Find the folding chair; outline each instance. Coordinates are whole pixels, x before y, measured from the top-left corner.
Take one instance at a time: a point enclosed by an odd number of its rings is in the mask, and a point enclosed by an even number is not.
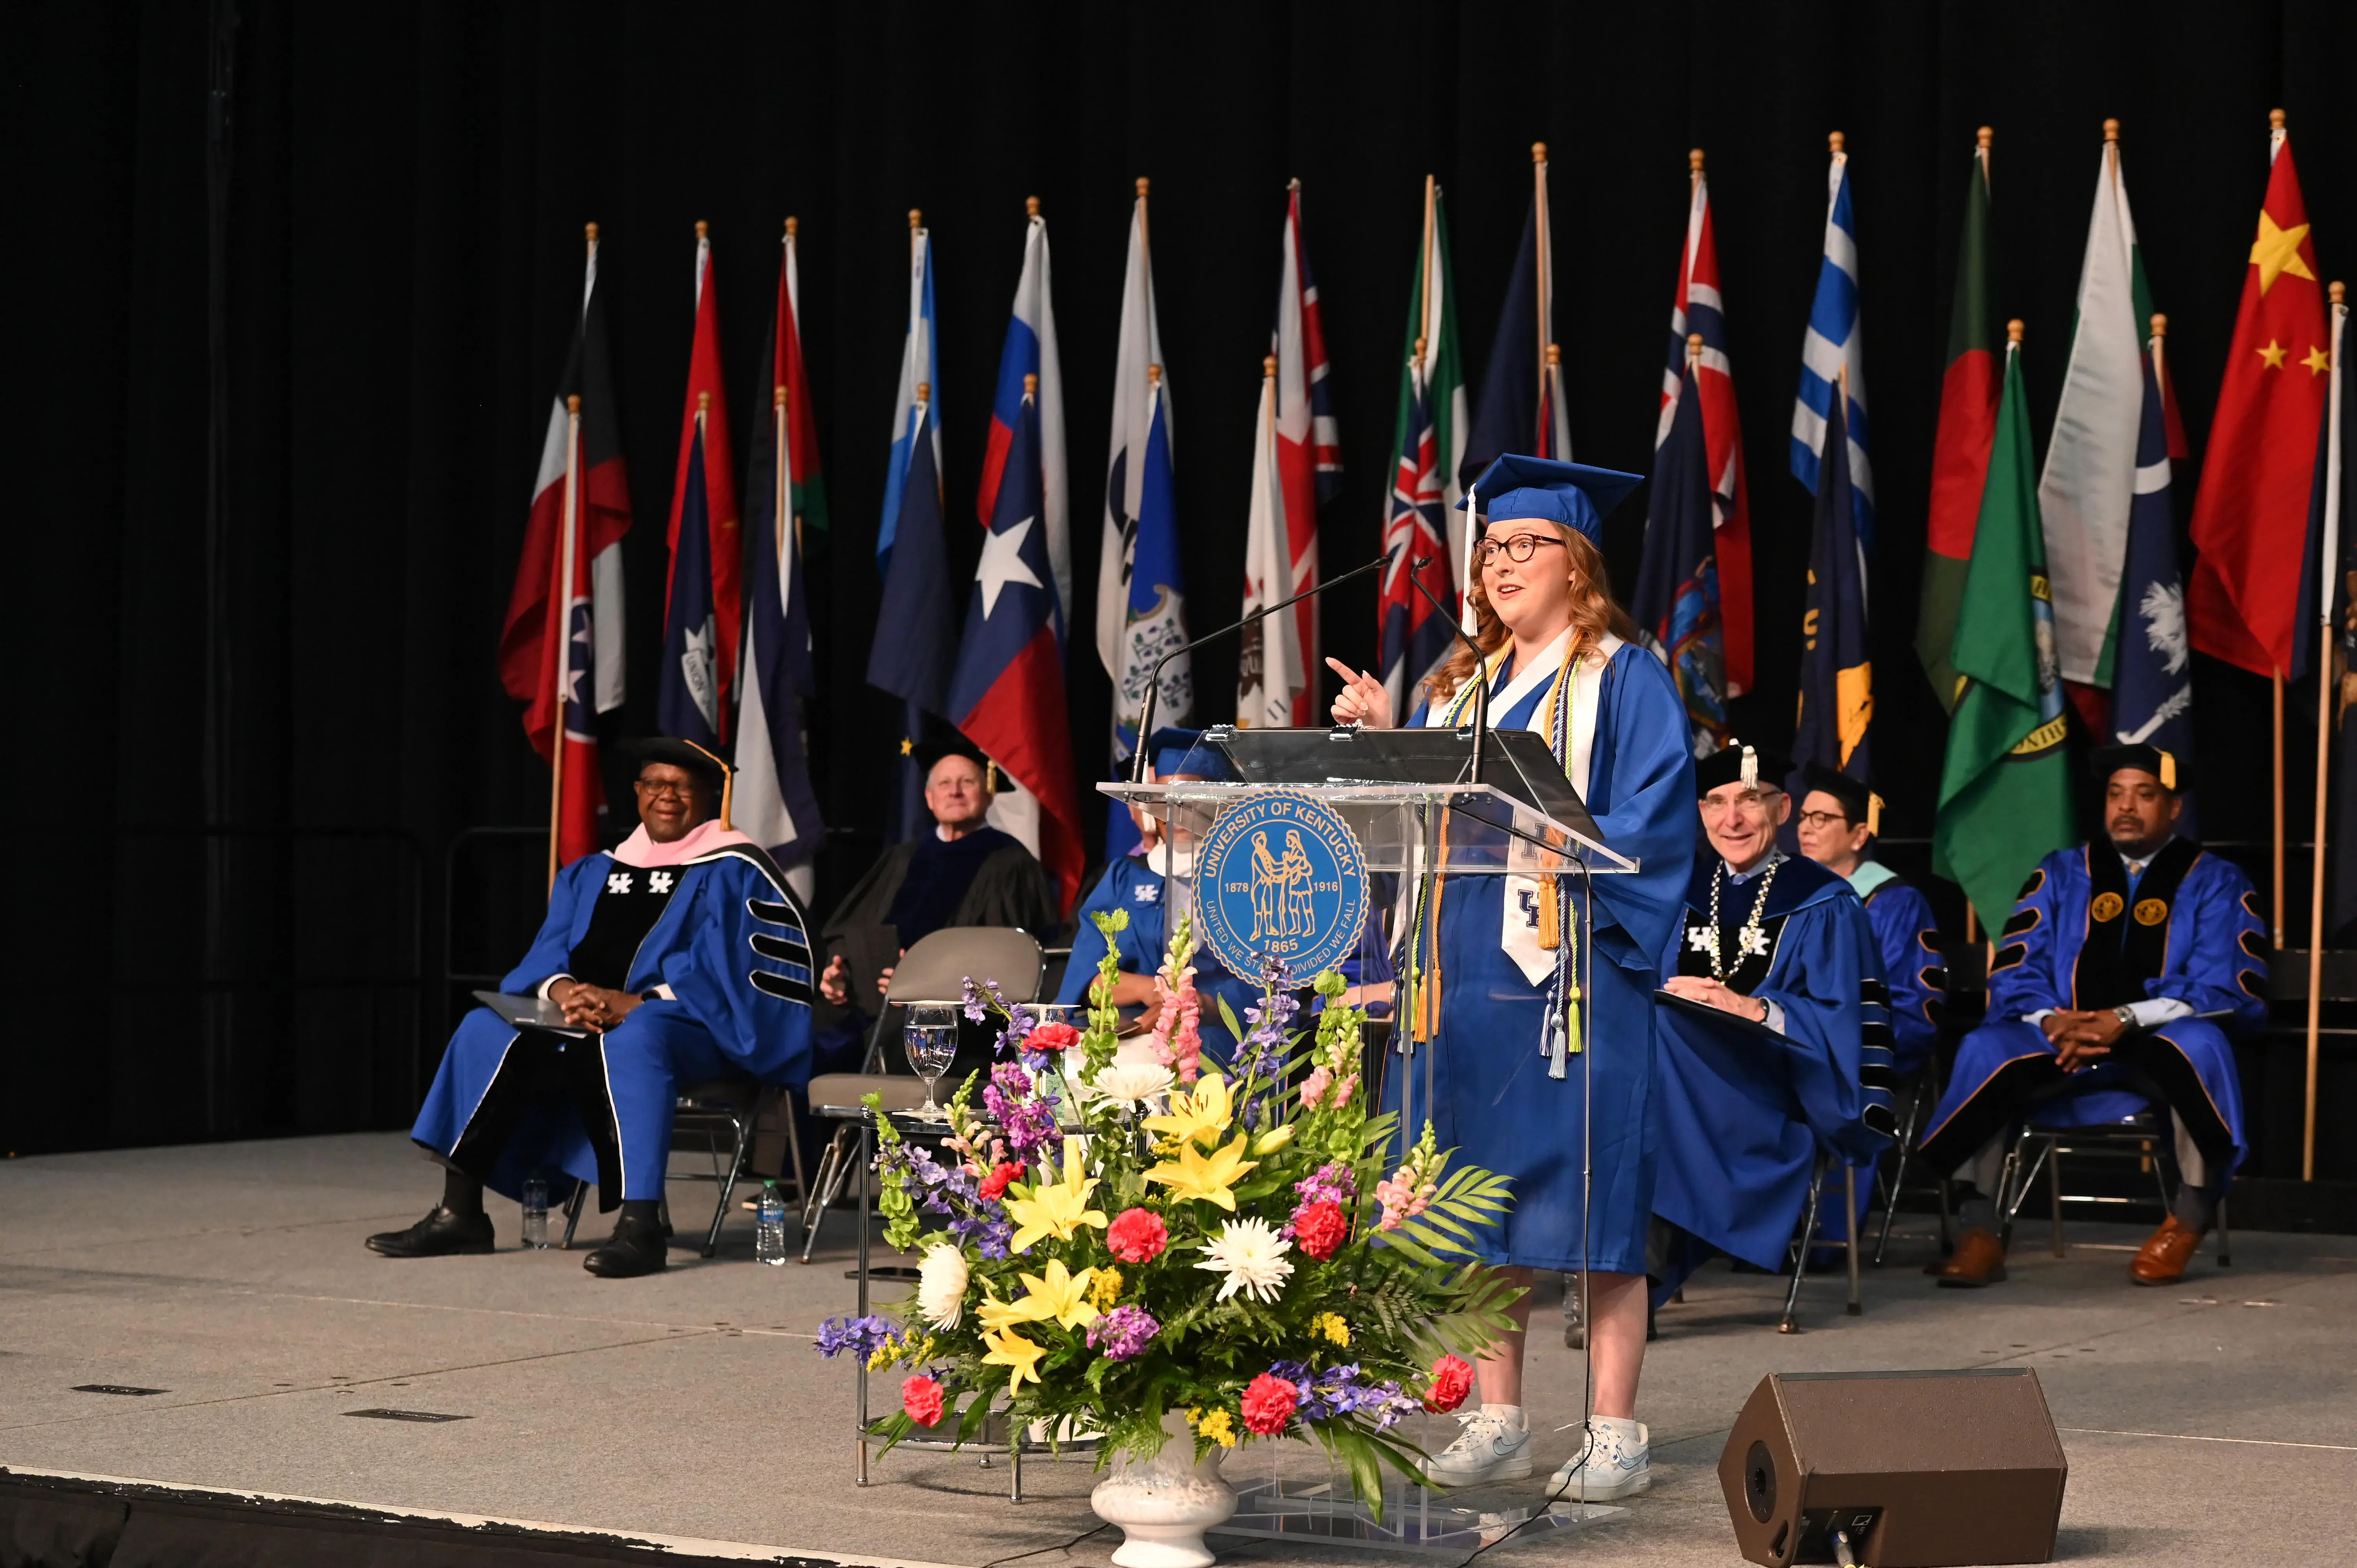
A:
[[[1863,1311],[1860,1253],[1861,1227],[1853,1223],[1842,1240],[1818,1238],[1821,1200],[1829,1172],[1837,1166],[1843,1174],[1842,1193],[1847,1214],[1857,1216],[1857,1167],[1840,1160],[1829,1151],[1820,1148],[1811,1180],[1800,1231],[1792,1248],[1792,1278],[1778,1333],[1797,1334],[1797,1304],[1810,1253],[1814,1246],[1840,1247],[1845,1254],[1848,1285],[1846,1315],[1861,1316]]]
[[[1944,1089],[1943,1065],[1951,1060],[1963,1036],[1979,1023],[1985,1012],[1987,950],[1984,944],[1942,941],[1940,1032],[1932,1058],[1917,1074],[1908,1090],[1900,1134],[1894,1143],[1888,1178],[1877,1176],[1885,1211],[1871,1263],[1882,1265],[1897,1208],[1903,1192],[1929,1193],[1938,1207],[1941,1252],[1945,1255],[1953,1247],[1948,1185],[1940,1173],[1922,1166],[1915,1150],[1916,1140]],[[1904,1181],[1910,1162],[1928,1177],[1921,1187],[1907,1187]]]
[[[877,1093],[887,1111],[914,1110],[924,1102],[923,1084],[911,1074],[888,1071],[887,1046],[897,1006],[959,1004],[965,979],[994,981],[1010,1004],[1038,1000],[1045,971],[1039,940],[1018,928],[949,928],[931,933],[903,953],[894,970],[884,1006],[870,1034],[861,1073],[823,1075],[812,1080],[806,1091],[811,1107],[856,1107],[866,1094]],[[809,1263],[827,1209],[841,1197],[858,1147],[858,1122],[846,1121],[829,1142],[806,1198],[803,1215],[805,1240],[801,1262]]]
[[[2166,1172],[2174,1168],[2174,1134],[2158,1087],[2138,1074],[2107,1078],[2104,1086],[2143,1095],[2152,1102],[2135,1115],[2116,1122],[2081,1127],[2062,1126],[2039,1121],[2033,1110],[2008,1149],[2000,1185],[2001,1240],[2010,1241],[2016,1218],[2041,1168],[2048,1177],[2051,1254],[2058,1259],[2067,1257],[2061,1206],[2066,1202],[2114,1205],[2137,1204],[2143,1200],[2116,1194],[2066,1194],[2062,1173],[2062,1157],[2133,1162],[2152,1177],[2156,1200],[2164,1215],[2171,1209],[2174,1194]],[[2218,1267],[2232,1267],[2231,1239],[2226,1203],[2220,1198],[2215,1227]],[[2087,1086],[2073,1083],[2048,1097],[2049,1104]]]

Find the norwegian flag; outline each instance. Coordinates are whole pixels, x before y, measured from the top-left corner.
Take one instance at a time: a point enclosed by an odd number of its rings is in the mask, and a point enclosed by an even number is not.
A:
[[[535,751],[554,760],[562,691],[565,747],[561,795],[555,805],[560,864],[597,849],[597,817],[604,804],[597,757],[595,714],[619,707],[624,700],[622,541],[632,521],[601,302],[597,292],[597,225],[590,224],[577,329],[556,391],[498,656],[502,684],[513,699],[527,704],[523,725]],[[577,445],[567,399],[580,403]]]
[[[1727,697],[1739,695],[1753,685],[1754,661],[1751,544],[1740,426],[1731,371],[1707,186],[1699,148],[1690,155],[1691,205],[1673,304],[1664,380],[1656,435],[1657,451],[1671,435],[1687,362],[1689,335],[1702,335],[1703,351],[1695,367],[1713,492],[1714,534]]]
[[[1277,363],[1276,455],[1286,506],[1286,530],[1292,585],[1277,596],[1306,591],[1318,581],[1318,508],[1339,488],[1341,467],[1337,424],[1331,413],[1328,361],[1318,295],[1302,238],[1300,187],[1298,179],[1290,182],[1283,243],[1282,278],[1273,342]],[[1313,723],[1320,642],[1318,600],[1311,598],[1272,618],[1291,623],[1297,651],[1294,667],[1311,674],[1294,696],[1292,725],[1304,727]]]
[[[1422,582],[1442,606],[1449,603],[1452,591],[1437,437],[1419,367],[1415,367],[1408,417],[1412,438],[1404,443],[1396,468],[1383,545],[1387,561],[1381,592],[1379,666],[1395,715],[1410,712],[1410,690],[1445,657],[1454,639],[1448,619],[1412,586],[1411,579]]]

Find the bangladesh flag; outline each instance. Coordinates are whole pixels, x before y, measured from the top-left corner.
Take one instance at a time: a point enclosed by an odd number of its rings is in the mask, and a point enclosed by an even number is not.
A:
[[[1996,272],[1988,180],[1991,132],[1984,126],[1974,156],[1956,275],[1948,351],[1938,418],[1917,645],[1927,677],[1943,707],[1955,708],[1961,678],[1949,657],[1972,556],[1997,419],[2001,339],[1996,310]]]
[[[1933,842],[1935,872],[1960,884],[1986,925],[2001,924],[2030,871],[2044,854],[2075,842],[2063,700],[2036,489],[2037,474],[2018,359],[2020,323],[2010,323],[2002,392],[1985,487],[1947,660],[1962,682],[1952,717]]]

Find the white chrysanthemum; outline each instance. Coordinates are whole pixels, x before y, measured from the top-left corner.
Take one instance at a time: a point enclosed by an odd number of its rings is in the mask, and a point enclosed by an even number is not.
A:
[[[962,1320],[964,1295],[969,1283],[969,1268],[961,1250],[952,1243],[938,1243],[928,1249],[920,1263],[918,1296],[921,1316],[931,1326],[945,1330],[956,1328]]]
[[[1114,1062],[1103,1069],[1090,1090],[1097,1098],[1135,1104],[1167,1092],[1173,1085],[1174,1078],[1168,1069],[1154,1064]]]
[[[1285,1256],[1291,1249],[1291,1242],[1275,1232],[1265,1220],[1256,1218],[1228,1221],[1218,1236],[1204,1243],[1206,1259],[1194,1266],[1225,1276],[1216,1298],[1223,1301],[1241,1290],[1261,1303],[1273,1302],[1295,1267]]]

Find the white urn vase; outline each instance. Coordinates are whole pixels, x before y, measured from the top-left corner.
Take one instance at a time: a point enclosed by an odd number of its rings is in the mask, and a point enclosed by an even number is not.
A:
[[[1204,1532],[1232,1518],[1237,1506],[1235,1493],[1219,1472],[1225,1450],[1215,1445],[1200,1462],[1194,1456],[1194,1435],[1175,1411],[1165,1415],[1166,1443],[1152,1459],[1141,1462],[1116,1455],[1108,1476],[1091,1492],[1092,1508],[1100,1518],[1123,1529],[1125,1539],[1111,1558],[1119,1568],[1209,1568],[1216,1556],[1205,1544]]]

